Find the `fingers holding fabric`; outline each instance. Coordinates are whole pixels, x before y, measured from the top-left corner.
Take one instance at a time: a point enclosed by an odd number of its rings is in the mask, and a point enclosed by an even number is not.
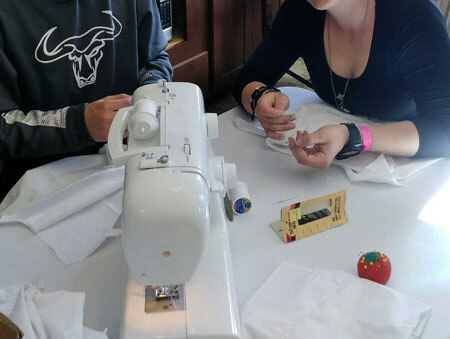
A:
[[[289,143],[292,153],[300,164],[315,168],[326,169],[330,166],[336,155],[343,147],[347,141],[344,135],[342,135],[340,126],[325,126],[312,133],[298,131],[295,139],[290,137]]]

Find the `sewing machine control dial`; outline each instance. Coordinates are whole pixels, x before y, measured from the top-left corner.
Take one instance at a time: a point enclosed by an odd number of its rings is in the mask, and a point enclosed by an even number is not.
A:
[[[139,165],[139,169],[143,170],[147,169],[160,168],[169,167],[171,164],[169,155],[165,154],[166,155],[156,156],[153,153],[149,154],[143,153],[145,154],[145,159],[141,160]]]

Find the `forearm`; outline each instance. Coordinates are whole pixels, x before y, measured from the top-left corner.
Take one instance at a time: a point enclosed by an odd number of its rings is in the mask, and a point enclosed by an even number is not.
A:
[[[52,111],[40,111],[36,110],[27,112],[16,110],[2,113],[0,117],[0,158],[9,159],[25,159],[42,157],[57,154],[62,154],[76,151],[94,143],[87,130],[84,119],[84,105],[78,105]]]
[[[144,85],[154,83],[161,79],[172,81],[173,75],[173,70],[168,55],[165,51],[161,51],[159,55],[149,62],[141,69],[140,74],[140,78],[139,83],[141,86]]]
[[[398,75],[405,83],[408,91],[415,103],[417,114],[408,118],[416,127],[420,144],[413,158],[444,157],[450,157],[450,41],[445,23],[441,14],[431,2],[425,1],[419,1],[413,6],[419,6],[421,14],[402,18],[398,27],[393,28],[396,44],[393,49],[395,64],[392,65],[393,69],[397,69]]]
[[[389,155],[405,157],[411,157],[415,155],[419,148],[419,135],[417,129],[413,123],[409,121],[403,121],[385,125],[378,125],[369,127],[371,133],[372,139],[371,147],[369,151],[374,152],[383,153]]]
[[[264,39],[251,56],[240,73],[235,83],[235,89],[233,93],[235,100],[244,107],[247,112],[251,112],[248,93],[253,93],[249,89],[250,84],[254,90],[255,82],[269,86],[274,86],[283,75],[300,56],[302,53],[309,37],[308,33],[309,25],[312,25],[311,13],[312,7],[305,1],[294,1],[285,1],[278,12],[271,29]]]

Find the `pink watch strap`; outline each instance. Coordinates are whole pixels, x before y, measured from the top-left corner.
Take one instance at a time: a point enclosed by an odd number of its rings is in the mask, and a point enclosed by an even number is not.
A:
[[[362,150],[365,151],[369,150],[371,146],[372,140],[371,132],[368,126],[359,126],[359,129],[361,133],[362,139]]]

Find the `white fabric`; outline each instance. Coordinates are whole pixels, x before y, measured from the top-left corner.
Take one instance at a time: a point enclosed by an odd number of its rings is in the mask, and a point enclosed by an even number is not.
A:
[[[80,261],[89,255],[103,242],[121,214],[122,202],[122,190],[124,178],[124,167],[114,168],[107,168],[106,155],[100,154],[68,158],[57,161],[26,172],[11,190],[0,205],[0,224],[18,222],[27,226],[55,251],[57,256],[67,265]]]
[[[351,181],[363,181],[387,183],[394,185],[403,185],[406,181],[426,168],[441,160],[441,158],[425,159],[411,159],[395,157],[369,152],[363,152],[357,156],[342,160],[336,160],[332,163],[337,166],[342,167]],[[344,113],[339,111],[328,105],[320,103],[305,104],[295,113],[296,117],[295,123],[297,128],[284,133],[286,138],[281,142],[267,138],[266,143],[269,147],[277,151],[285,154],[292,155],[287,142],[289,136],[295,136],[296,129],[306,130],[311,133],[323,126],[328,125],[337,125],[344,122],[352,122],[358,125],[372,125],[381,123],[362,117]],[[242,131],[262,136],[265,136],[264,131],[258,122],[251,123],[239,118],[235,118],[235,123],[238,129]]]
[[[107,339],[106,332],[99,332],[83,327],[83,313],[85,298],[85,294],[72,292],[61,291],[49,293],[41,293],[34,285],[24,284],[26,285],[16,286],[0,289],[0,311],[8,316],[24,333],[24,339]]]
[[[420,338],[431,314],[431,307],[382,285],[352,275],[347,272],[304,268],[290,263],[282,263],[271,276],[244,306],[241,315],[244,338],[267,339],[299,338],[312,339],[332,338],[339,339],[415,339]]]

